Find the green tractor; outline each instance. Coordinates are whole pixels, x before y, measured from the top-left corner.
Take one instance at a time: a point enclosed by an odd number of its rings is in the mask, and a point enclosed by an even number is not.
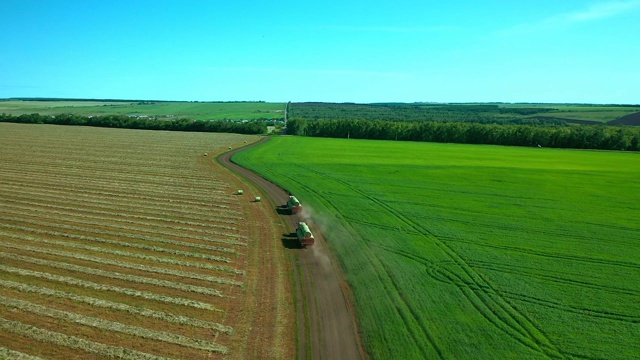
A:
[[[301,204],[295,196],[289,196],[289,198],[287,202],[287,208],[290,214],[294,214],[298,213],[302,211],[302,206]]]
[[[308,226],[305,222],[300,222],[298,223],[298,227],[296,230],[297,237],[300,243],[301,247],[305,247],[311,245],[313,245],[315,241],[314,237],[310,230]]]

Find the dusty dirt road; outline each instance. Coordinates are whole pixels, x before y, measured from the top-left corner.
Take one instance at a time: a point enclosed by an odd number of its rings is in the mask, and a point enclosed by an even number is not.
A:
[[[303,359],[367,359],[358,334],[356,319],[349,289],[341,274],[339,266],[331,253],[323,236],[311,222],[310,226],[315,238],[315,244],[307,249],[300,249],[294,234],[297,222],[303,220],[297,215],[284,214],[279,208],[287,202],[289,193],[251,171],[234,164],[230,159],[233,154],[244,148],[223,153],[218,159],[220,163],[251,181],[262,189],[267,199],[279,214],[283,230],[282,244],[294,265],[295,273],[294,279],[297,290],[298,341],[298,358]],[[269,139],[266,138],[248,146],[254,146]]]

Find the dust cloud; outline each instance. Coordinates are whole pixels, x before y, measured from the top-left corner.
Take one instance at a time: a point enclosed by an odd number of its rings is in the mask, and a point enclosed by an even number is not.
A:
[[[313,234],[316,239],[316,243],[312,246],[310,248],[316,261],[321,265],[323,271],[332,271],[332,264],[331,260],[327,254],[324,244],[319,243],[318,238],[320,237],[327,241],[327,235],[330,227],[329,222],[330,222],[329,218],[323,216],[316,212],[308,205],[303,205],[302,210],[299,215],[300,217],[300,221],[306,222],[311,228]]]

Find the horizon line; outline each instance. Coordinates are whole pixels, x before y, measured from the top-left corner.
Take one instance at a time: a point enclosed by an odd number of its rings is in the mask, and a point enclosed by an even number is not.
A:
[[[180,102],[203,103],[302,103],[318,103],[341,104],[406,104],[442,105],[489,104],[506,104],[545,105],[577,105],[592,106],[596,105],[605,106],[619,106],[640,107],[640,103],[633,104],[631,103],[610,103],[570,102],[560,102],[510,101],[379,101],[365,102],[343,101],[318,101],[314,100],[300,101],[276,101],[254,100],[172,100],[150,99],[103,98],[59,97],[7,97],[5,98],[0,98],[0,101],[9,101],[13,100],[24,101],[74,101],[117,102]]]

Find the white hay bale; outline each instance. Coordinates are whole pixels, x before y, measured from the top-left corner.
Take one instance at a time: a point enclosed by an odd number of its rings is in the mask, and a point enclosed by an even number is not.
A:
[[[243,191],[244,190],[241,189],[237,190],[237,194],[240,195],[244,194],[243,193]]]
[[[258,196],[256,197],[255,198],[255,202],[260,202],[261,200],[262,199]]]

